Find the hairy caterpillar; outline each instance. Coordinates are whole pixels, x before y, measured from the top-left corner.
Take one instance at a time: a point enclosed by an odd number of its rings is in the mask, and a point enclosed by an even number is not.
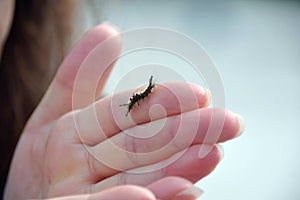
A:
[[[139,105],[139,102],[148,96],[152,91],[152,90],[155,86],[156,85],[152,83],[153,76],[151,76],[149,80],[149,84],[147,88],[146,88],[144,92],[135,94],[132,95],[129,100],[129,103],[125,104],[121,104],[120,106],[127,106],[128,108],[128,110],[126,114],[124,115],[126,116],[128,115],[130,111],[134,108],[135,105]]]

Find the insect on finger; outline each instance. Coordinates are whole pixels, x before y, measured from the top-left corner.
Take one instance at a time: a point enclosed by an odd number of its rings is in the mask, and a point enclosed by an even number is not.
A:
[[[121,106],[127,106],[128,108],[128,110],[126,114],[125,113],[126,118],[127,116],[131,110],[136,106],[134,105],[140,105],[140,101],[141,101],[149,95],[152,91],[152,90],[155,86],[156,85],[152,83],[153,76],[151,74],[151,78],[150,76],[148,87],[141,93],[137,93],[132,95],[129,100],[129,103],[125,104],[118,105]]]

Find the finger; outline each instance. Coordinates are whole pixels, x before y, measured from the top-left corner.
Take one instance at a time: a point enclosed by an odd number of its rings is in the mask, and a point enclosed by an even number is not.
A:
[[[152,192],[151,192],[147,189],[142,187],[129,185],[125,185],[127,186],[120,186],[108,189],[100,193],[94,195],[89,199],[109,200],[107,199],[126,200],[130,199],[135,200],[139,200],[143,199],[148,200],[154,200],[156,199]]]
[[[121,172],[98,183],[94,187],[97,191],[117,185],[122,185],[129,184],[145,186],[153,183],[165,177],[174,176],[183,178],[193,183],[194,183],[206,176],[213,171],[221,159],[223,154],[219,149],[219,148],[213,145],[210,152],[203,158],[199,158],[199,154],[201,150],[208,145],[194,145],[186,150],[178,153],[167,159],[163,161],[147,166],[133,170],[125,172]]]
[[[148,189],[152,191],[155,195],[157,199],[172,200],[180,200],[178,199],[185,200],[194,200],[199,197],[200,197],[203,192],[201,189],[195,186],[189,181],[185,179],[178,177],[167,177],[159,180],[147,186]]]
[[[111,188],[108,189],[97,193],[85,195],[67,196],[68,197],[52,198],[47,200],[110,200],[108,199],[117,200],[142,200],[140,199],[147,200],[154,200],[156,199],[152,192],[149,190],[145,188],[137,186],[129,185],[125,185],[123,186],[119,186]]]
[[[120,133],[112,137],[108,140],[104,141],[93,147],[86,147],[94,159],[89,159],[88,166],[92,166],[93,172],[95,176],[101,174],[101,178],[106,178],[106,176],[111,176],[115,174],[119,171],[125,171],[159,162],[188,147],[194,144],[200,144],[204,143],[209,144],[213,144],[231,139],[238,135],[240,126],[238,117],[234,113],[222,109],[210,108],[206,108],[183,113],[180,115],[171,116],[166,119],[157,120],[147,124],[141,133],[140,127],[135,127],[125,132]],[[217,130],[217,132],[208,133],[211,121],[213,120],[218,121],[224,120],[224,124],[221,130]],[[220,110],[224,113],[225,119],[223,119],[223,114],[212,116],[215,110]],[[163,126],[158,132],[153,134],[153,130]],[[141,134],[145,138],[140,138]]]
[[[111,43],[106,54],[101,56],[113,57],[119,54],[121,43],[119,37],[112,37],[118,35],[118,31],[107,25],[100,25],[102,26],[97,26],[87,32],[83,37],[76,45],[63,62],[60,67],[55,77],[37,109],[36,110],[31,119],[31,124],[38,125],[55,119],[72,109],[72,95],[74,91],[74,83],[80,67],[85,59],[97,45],[98,45],[109,38],[115,38]],[[89,83],[91,80],[89,76],[92,77],[93,73],[92,69],[89,69],[88,73],[82,73],[80,80],[81,85],[76,87],[76,99],[82,99],[83,103],[77,101],[77,108],[86,106],[86,94],[90,93]],[[101,80],[97,86],[97,92],[99,93],[102,89],[109,72],[114,64],[110,64],[108,68],[101,68],[101,62],[100,62],[97,69],[93,69],[96,71],[105,71],[105,72]],[[92,94],[95,94],[94,90]]]
[[[78,112],[74,115],[77,129],[80,134],[80,141],[89,145],[95,145],[109,137],[113,136],[121,131],[134,126],[137,124],[141,124],[156,120],[161,119],[167,116],[170,116],[200,108],[202,108],[208,105],[210,97],[208,91],[197,85],[190,83],[166,83],[157,85],[153,90],[153,93],[149,95],[149,98],[145,98],[140,104],[140,105],[131,111],[131,115],[134,120],[129,117],[126,117],[127,108],[118,106],[121,104],[128,101],[128,98],[132,95],[132,91],[127,91],[104,98],[80,112]],[[149,110],[151,111],[149,115]]]

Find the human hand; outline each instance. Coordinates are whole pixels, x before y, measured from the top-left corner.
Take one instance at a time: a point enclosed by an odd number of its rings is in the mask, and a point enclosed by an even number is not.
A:
[[[110,37],[118,34],[115,30],[105,24],[92,29],[82,38],[62,64],[57,74],[39,105],[28,122],[17,146],[11,167],[6,187],[5,199],[45,198],[79,194],[93,194],[121,184],[131,184],[145,186],[169,176],[180,176],[194,183],[211,172],[220,160],[221,155],[216,143],[225,141],[236,137],[240,132],[241,125],[236,115],[229,111],[213,108],[205,108],[209,100],[209,95],[207,91],[196,85],[188,83],[169,83],[157,85],[154,89],[151,98],[145,99],[141,105],[130,113],[132,119],[125,117],[126,110],[120,109],[119,105],[127,101],[133,91],[126,91],[92,102],[87,97],[91,87],[89,78],[94,74],[92,70],[85,74],[76,88],[76,97],[77,103],[74,108],[74,86],[77,73],[84,60],[98,44]],[[225,117],[224,124],[219,137],[211,135],[218,140],[205,140],[206,135],[213,113],[223,113],[213,118]],[[107,50],[107,54],[103,57],[114,57],[119,54],[121,46],[121,39],[116,36],[113,44]],[[113,64],[108,69],[102,69],[104,74],[96,87],[96,96],[100,95]],[[151,127],[164,125],[153,138],[148,136],[152,134],[152,129],[142,131],[138,125],[143,125]],[[131,135],[146,135],[148,139],[132,137],[125,133],[130,130]],[[202,148],[210,151],[202,158],[198,158]],[[162,105],[164,113],[160,107],[151,106],[157,104]],[[144,172],[133,172],[134,169],[140,171]],[[97,120],[93,117],[96,112]],[[150,115],[146,111],[150,110]]]

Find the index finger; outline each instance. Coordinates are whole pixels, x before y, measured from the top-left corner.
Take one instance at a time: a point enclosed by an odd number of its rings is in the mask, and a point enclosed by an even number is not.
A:
[[[141,104],[132,109],[128,117],[125,116],[127,109],[126,107],[120,107],[119,105],[127,102],[132,94],[130,90],[115,94],[111,96],[104,98],[92,105],[74,114],[75,121],[77,130],[80,135],[80,140],[85,143],[91,145],[95,145],[104,140],[122,131],[137,125],[144,124],[148,122],[164,118],[170,116],[200,108],[207,106],[210,98],[210,95],[208,91],[196,84],[184,82],[157,84],[150,96],[139,103]]]

